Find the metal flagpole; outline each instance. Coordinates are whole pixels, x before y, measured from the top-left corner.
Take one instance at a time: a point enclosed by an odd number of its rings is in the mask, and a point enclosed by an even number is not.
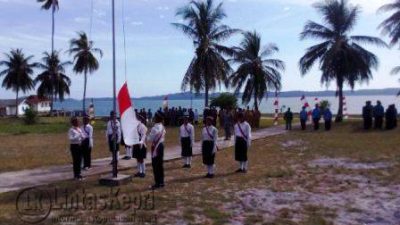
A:
[[[115,114],[116,112],[116,54],[115,35],[115,0],[112,0],[112,42],[113,68],[113,110]],[[116,152],[117,144],[117,137],[116,129],[113,129],[113,137],[114,141],[113,152],[113,176],[115,179],[118,175],[117,160],[117,150]]]

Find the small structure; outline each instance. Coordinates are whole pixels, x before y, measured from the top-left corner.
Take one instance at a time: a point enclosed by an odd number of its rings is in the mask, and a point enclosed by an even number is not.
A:
[[[39,114],[48,114],[50,111],[51,100],[45,97],[41,98],[35,95],[30,96],[18,99],[17,104],[16,106],[16,103],[15,99],[10,99],[0,100],[0,116],[12,116],[16,115],[16,111],[18,116],[23,116],[25,112],[26,109],[31,108],[36,112]]]

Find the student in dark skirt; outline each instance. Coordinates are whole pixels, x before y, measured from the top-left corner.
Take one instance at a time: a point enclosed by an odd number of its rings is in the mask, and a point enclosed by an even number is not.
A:
[[[164,169],[163,165],[164,149],[164,144],[165,136],[166,132],[162,122],[163,122],[163,117],[158,113],[156,113],[154,119],[155,123],[149,135],[148,139],[151,143],[152,166],[153,170],[155,183],[151,188],[152,190],[164,187]]]
[[[114,148],[116,148],[116,160],[118,163],[119,153],[119,146],[121,142],[122,138],[120,122],[117,119],[116,114],[113,110],[110,113],[109,121],[107,122],[106,135],[109,147],[109,151],[110,151],[112,155]],[[113,160],[112,162],[109,164],[113,164]]]
[[[68,132],[68,136],[70,143],[70,149],[72,157],[73,163],[73,167],[74,179],[78,180],[82,180],[81,171],[82,150],[81,144],[84,139],[84,135],[80,127],[79,128],[79,123],[78,118],[74,117],[71,119],[71,123],[72,127],[71,127]]]
[[[182,150],[181,155],[184,161],[184,165],[183,168],[191,168],[192,157],[193,155],[192,149],[194,142],[195,132],[194,127],[193,125],[189,123],[189,118],[186,114],[183,118],[183,123],[180,128],[179,130],[181,147]]]
[[[205,120],[205,126],[202,131],[202,150],[203,164],[207,166],[207,173],[205,177],[208,178],[213,178],[215,173],[215,156],[217,149],[218,129],[213,126],[213,122],[214,118],[210,116],[208,116]]]
[[[238,118],[238,122],[236,123],[234,127],[235,137],[235,160],[239,162],[239,164],[240,168],[235,172],[241,172],[246,173],[248,168],[248,160],[247,153],[249,148],[251,144],[251,127],[248,122],[245,121],[243,113],[238,113],[237,118]]]
[[[143,178],[145,177],[146,169],[145,165],[144,160],[146,157],[147,153],[147,149],[145,141],[146,141],[147,127],[145,126],[146,120],[145,118],[139,115],[138,114],[139,123],[137,129],[139,137],[139,144],[133,146],[133,158],[137,158],[137,166],[138,172],[133,176]]]

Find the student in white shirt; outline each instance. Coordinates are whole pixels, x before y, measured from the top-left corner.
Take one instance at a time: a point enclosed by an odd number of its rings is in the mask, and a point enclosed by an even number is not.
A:
[[[68,136],[70,143],[70,149],[72,157],[73,163],[73,167],[74,179],[78,180],[82,180],[81,171],[82,150],[81,145],[84,138],[83,132],[79,126],[79,122],[77,118],[73,117],[71,120],[72,127],[70,128],[68,132]]]
[[[194,144],[195,134],[194,126],[193,125],[189,123],[189,118],[186,114],[183,118],[183,124],[181,125],[179,130],[181,147],[182,150],[181,155],[182,156],[184,161],[184,165],[183,168],[191,168],[192,159],[193,153],[192,148]]]
[[[148,130],[146,126],[145,127],[146,120],[145,118],[139,115],[137,115],[138,120],[139,118],[139,123],[137,129],[139,137],[139,144],[133,146],[133,158],[137,158],[137,164],[138,172],[133,176],[143,178],[145,177],[146,169],[144,161],[145,157],[146,159],[147,151],[146,140],[147,130]]]
[[[202,150],[203,164],[207,166],[207,173],[205,177],[208,178],[212,178],[214,177],[215,161],[215,155],[217,151],[218,130],[212,125],[214,120],[213,117],[209,116],[205,118],[205,126],[202,131]]]
[[[235,172],[239,172],[246,173],[248,168],[248,159],[247,154],[249,147],[250,149],[251,141],[251,127],[248,122],[246,122],[244,118],[244,114],[241,112],[237,114],[238,122],[234,125],[235,141],[235,160],[239,162],[240,168]]]
[[[81,128],[82,132],[84,136],[82,143],[83,165],[84,170],[87,170],[91,168],[91,153],[93,146],[93,127],[89,124],[90,120],[91,119],[87,116],[86,115],[83,119],[83,125]]]
[[[110,112],[110,117],[108,122],[107,125],[106,135],[109,147],[110,152],[113,153],[114,147],[116,148],[116,160],[118,163],[119,153],[119,145],[121,141],[121,128],[120,123],[117,119],[116,117],[116,113],[113,111]],[[113,164],[113,160],[112,162],[109,164]],[[115,137],[114,135],[115,133]]]
[[[157,112],[154,117],[155,123],[148,137],[148,141],[152,142],[151,143],[152,166],[154,175],[155,184],[150,188],[155,189],[156,189],[164,187],[164,169],[163,165],[164,149],[164,144],[165,136],[166,132],[162,122],[163,122],[163,118],[161,114]]]

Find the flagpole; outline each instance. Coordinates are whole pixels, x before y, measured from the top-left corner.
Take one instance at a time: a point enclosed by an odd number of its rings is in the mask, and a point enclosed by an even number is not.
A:
[[[113,110],[116,114],[116,53],[115,34],[115,0],[112,0],[112,43],[113,69]],[[113,176],[115,179],[118,175],[117,160],[117,154],[116,149],[117,141],[116,132],[114,128],[113,134],[114,138],[113,155],[113,169],[112,174],[113,172]]]

